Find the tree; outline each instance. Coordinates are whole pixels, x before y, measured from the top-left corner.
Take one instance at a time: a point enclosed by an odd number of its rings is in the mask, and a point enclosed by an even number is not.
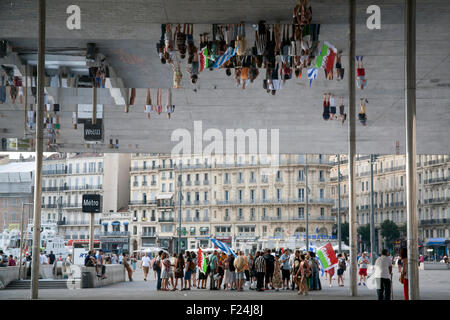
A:
[[[370,243],[370,224],[365,224],[367,225],[361,226],[359,227],[357,231],[360,236],[361,242],[365,243],[368,247]]]
[[[381,233],[382,237],[386,240],[388,248],[389,247],[391,247],[392,242],[397,239],[399,238],[400,234],[398,226],[392,221],[390,220],[386,220],[380,225]]]
[[[346,223],[341,223],[341,237],[343,242],[347,245],[349,245],[349,223],[345,222]],[[336,223],[333,227],[333,233],[331,233],[335,236],[337,236],[337,225]]]

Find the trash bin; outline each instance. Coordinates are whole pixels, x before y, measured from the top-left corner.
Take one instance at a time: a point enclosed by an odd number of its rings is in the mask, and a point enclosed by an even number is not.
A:
[[[82,271],[81,276],[81,288],[92,288],[93,286],[93,282],[91,278],[91,273],[88,271]]]

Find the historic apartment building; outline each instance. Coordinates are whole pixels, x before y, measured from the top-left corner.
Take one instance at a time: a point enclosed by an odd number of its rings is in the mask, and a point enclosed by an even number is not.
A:
[[[172,158],[168,155],[133,154],[131,158],[130,211],[132,216],[131,229],[131,250],[157,246],[171,250],[177,249],[181,210],[181,249],[191,249],[211,246],[208,238],[213,237],[237,248],[245,243],[246,249],[281,246],[285,246],[289,238],[305,236],[306,190],[306,160],[304,155],[280,155],[278,167],[270,166],[274,159],[260,159],[256,156],[246,155],[230,157],[188,157]],[[330,212],[334,202],[331,198],[329,184],[330,172],[332,165],[324,155],[308,155],[309,215],[309,235],[331,236],[334,219]]]
[[[424,249],[433,248],[438,252],[444,252],[450,241],[450,155],[445,155],[417,156],[417,200],[419,224],[419,244],[422,248],[420,252],[425,253]],[[404,155],[377,155],[373,165],[374,201],[374,217],[377,236],[377,247],[383,243],[379,227],[384,220],[390,220],[399,225],[406,225],[406,159]],[[370,223],[370,187],[371,183],[370,166],[370,156],[358,156],[356,164],[356,192],[357,222],[358,226]],[[348,182],[347,157],[341,155],[341,213],[342,221],[348,221]],[[338,198],[337,183],[337,157],[333,156],[329,159],[336,163],[331,170],[331,194],[335,201],[332,214],[337,215]]]
[[[42,194],[42,220],[47,221],[55,221],[58,226],[58,232],[67,241],[74,240],[78,242],[88,242],[89,236],[90,213],[82,213],[82,195],[94,193],[102,195],[102,212],[95,214],[94,221],[95,226],[94,237],[96,241],[101,241],[108,249],[128,247],[129,239],[128,226],[129,216],[123,218],[123,211],[127,209],[129,193],[129,168],[130,154],[113,154],[81,153],[79,154],[53,154],[45,159],[43,165]],[[119,218],[111,220],[118,213]]]

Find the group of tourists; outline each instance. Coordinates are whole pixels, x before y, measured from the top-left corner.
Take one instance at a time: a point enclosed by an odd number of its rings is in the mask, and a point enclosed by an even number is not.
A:
[[[167,252],[161,251],[153,259],[146,252],[140,261],[144,274],[144,280],[146,282],[151,268],[157,281],[157,290],[168,291],[199,289],[206,289],[209,280],[209,290],[222,290],[243,291],[245,286],[250,290],[255,290],[260,292],[270,290],[278,291],[283,290],[297,290],[299,295],[307,295],[310,290],[322,290],[320,278],[320,264],[316,257],[314,252],[302,252],[298,250],[293,251],[288,249],[277,251],[268,249],[252,254],[245,255],[243,251],[237,251],[231,254],[216,250],[199,258],[196,253],[187,251],[183,254],[174,254],[170,256]],[[330,273],[330,286],[333,275]],[[177,285],[180,278],[180,286]]]

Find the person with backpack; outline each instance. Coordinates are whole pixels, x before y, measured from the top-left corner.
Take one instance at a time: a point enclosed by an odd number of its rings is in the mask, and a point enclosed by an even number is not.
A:
[[[338,279],[337,279],[339,288],[344,286],[344,273],[346,269],[346,261],[342,254],[340,254],[342,253],[338,254],[338,266],[337,273]]]
[[[197,271],[197,267],[198,261],[196,254],[193,252],[191,252],[191,261],[192,259],[191,269],[192,273],[191,274],[192,281],[192,285],[195,289],[196,285]]]
[[[207,273],[209,274],[210,278],[210,290],[218,290],[215,285],[215,280],[214,276],[217,272],[218,260],[218,256],[217,258],[218,253],[217,250],[214,250],[214,252],[208,256],[208,266]]]
[[[309,286],[310,290],[318,290],[320,289],[319,284],[319,272],[320,268],[316,258],[314,252],[308,252],[310,260],[309,258],[311,264],[312,272],[310,280],[310,284]]]
[[[95,251],[90,250],[86,256],[84,262],[84,266],[89,267],[95,267],[96,263],[95,255]]]
[[[235,257],[233,254],[230,254],[227,259],[229,264],[230,278],[230,290],[236,290],[236,269],[234,265]]]
[[[274,257],[271,253],[271,249],[267,249],[265,254],[264,257],[264,258],[266,262],[265,281],[265,289],[268,290],[269,290],[269,285],[270,283],[271,289],[274,289],[272,285],[272,279],[274,271]]]

